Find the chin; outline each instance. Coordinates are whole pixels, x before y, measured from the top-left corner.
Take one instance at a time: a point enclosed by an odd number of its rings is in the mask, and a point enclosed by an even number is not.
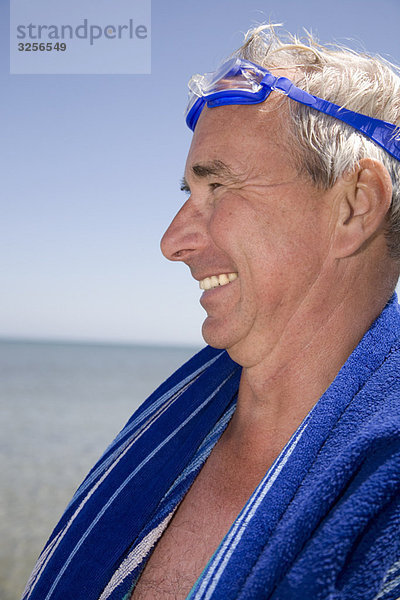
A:
[[[203,327],[202,335],[205,342],[210,346],[216,349],[227,349],[227,344],[223,341],[225,340],[221,340],[220,336],[211,335],[207,333],[204,333],[204,329]]]
[[[232,327],[227,324],[226,320],[221,320],[211,317],[207,317],[202,326],[202,336],[207,344],[216,349],[227,350],[230,355],[230,349],[243,346],[240,342],[245,337],[241,331],[242,335],[240,335],[238,331],[234,331]]]
[[[210,317],[207,317],[202,326],[202,334],[203,338],[207,344],[214,348],[219,349],[227,349],[232,342],[233,341],[229,339],[230,337],[225,328],[220,328],[215,325],[217,324],[210,323]]]
[[[252,335],[251,329],[242,327],[235,330],[232,326],[229,327],[226,322],[217,322],[216,318],[207,317],[202,326],[202,334],[205,341],[208,345],[216,349],[222,350],[226,350],[232,360],[243,367],[251,367],[258,363],[262,357],[271,352],[275,344],[271,339],[267,340],[262,335],[262,338]]]

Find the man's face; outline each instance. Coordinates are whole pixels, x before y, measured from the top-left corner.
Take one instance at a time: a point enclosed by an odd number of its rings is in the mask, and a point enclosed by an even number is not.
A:
[[[169,227],[162,240],[162,251],[168,259],[186,262],[194,278],[209,286],[211,276],[227,275],[231,282],[204,291],[200,301],[207,314],[203,327],[203,337],[211,346],[227,349],[232,357],[246,366],[254,365],[274,350],[289,323],[309,301],[323,271],[330,245],[331,213],[327,192],[322,192],[298,172],[288,151],[289,143],[284,123],[285,114],[282,107],[277,107],[272,100],[267,106],[230,106],[203,110],[195,130],[185,169],[185,179],[191,195]],[[226,282],[227,278],[221,277],[220,283]]]

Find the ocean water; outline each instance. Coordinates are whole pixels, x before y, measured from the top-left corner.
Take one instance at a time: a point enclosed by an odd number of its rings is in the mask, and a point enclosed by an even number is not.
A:
[[[49,535],[75,490],[91,467],[142,401],[172,372],[196,352],[196,348],[188,348],[9,341],[0,341],[0,469],[1,476],[0,501],[0,600],[19,600],[37,557]]]

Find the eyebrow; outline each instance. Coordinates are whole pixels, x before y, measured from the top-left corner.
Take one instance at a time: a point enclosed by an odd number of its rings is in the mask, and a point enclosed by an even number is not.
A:
[[[197,163],[191,166],[191,171],[196,178],[206,178],[212,176],[222,176],[226,178],[233,179],[237,179],[237,175],[233,172],[231,168],[222,161],[218,160],[214,160],[207,163]],[[181,181],[181,191],[190,191],[187,181],[184,176]]]
[[[191,168],[192,173],[199,178],[203,178],[211,176],[221,176],[233,177],[234,175],[233,171],[222,161],[218,160],[214,160],[207,163],[202,164],[200,163],[194,164]]]

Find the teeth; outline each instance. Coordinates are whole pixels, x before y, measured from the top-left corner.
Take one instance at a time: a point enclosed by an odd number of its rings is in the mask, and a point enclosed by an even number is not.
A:
[[[218,286],[219,284],[219,277],[215,276],[212,276],[211,279],[211,287],[213,288]]]
[[[229,273],[227,274],[214,275],[210,277],[207,277],[199,282],[200,289],[205,290],[212,289],[219,286],[223,286],[233,281],[238,277],[238,273]]]

